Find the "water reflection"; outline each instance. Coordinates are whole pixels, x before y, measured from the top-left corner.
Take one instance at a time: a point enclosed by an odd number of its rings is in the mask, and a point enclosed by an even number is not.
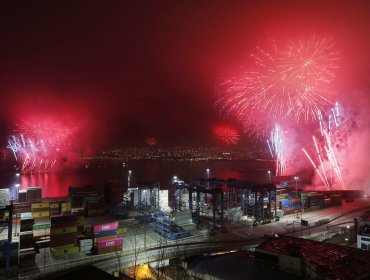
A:
[[[232,178],[243,180],[251,180],[265,183],[268,179],[265,172],[243,172],[251,164],[244,161],[210,161],[188,162],[144,161],[133,161],[125,165],[114,163],[107,163],[102,166],[96,167],[90,167],[77,172],[65,173],[39,173],[16,176],[15,174],[0,177],[0,182],[3,187],[9,187],[12,193],[16,193],[15,185],[18,181],[20,185],[19,189],[25,190],[30,187],[38,186],[43,188],[43,197],[63,197],[68,195],[68,186],[92,185],[101,188],[107,180],[119,180],[123,186],[127,186],[128,182],[128,173],[131,169],[130,182],[132,187],[137,181],[152,181],[156,180],[160,181],[161,189],[167,189],[171,184],[172,177],[176,175],[179,179],[187,181],[196,180],[207,177],[209,173],[212,177],[225,179]]]

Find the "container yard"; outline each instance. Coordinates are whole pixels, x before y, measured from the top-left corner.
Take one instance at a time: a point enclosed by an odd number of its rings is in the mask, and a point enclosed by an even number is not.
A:
[[[238,187],[234,181],[233,191],[223,193],[225,199],[221,200],[221,193],[216,187],[215,191],[200,187],[192,188],[187,191],[182,190],[181,199],[182,203],[181,210],[177,207],[177,211],[171,211],[170,201],[179,201],[168,196],[180,194],[178,192],[160,191],[155,184],[153,188],[144,185],[142,189],[133,190],[130,194],[126,194],[118,206],[115,197],[124,193],[118,190],[106,191],[108,200],[93,187],[88,186],[76,187],[70,187],[68,197],[40,199],[40,188],[31,188],[25,192],[25,201],[13,201],[13,228],[14,236],[11,245],[11,258],[10,267],[22,269],[28,269],[36,266],[46,260],[60,262],[65,260],[110,254],[145,246],[156,246],[157,242],[163,238],[169,242],[192,239],[199,240],[205,236],[198,228],[199,222],[209,221],[208,229],[213,229],[208,237],[214,236],[215,230],[222,224],[222,219],[242,225],[248,220],[255,221],[258,217],[262,226],[264,219],[274,216],[276,206],[276,213],[286,215],[316,211],[330,207],[341,205],[342,201],[341,194],[335,193],[306,192],[284,189],[276,189],[276,194],[270,186],[252,186],[249,191]],[[3,220],[9,219],[9,211],[2,211]],[[227,215],[219,216],[223,207],[227,210]],[[232,229],[229,236],[236,236]],[[118,188],[110,183],[104,187],[111,186]],[[269,222],[273,226],[273,220],[269,218]],[[7,246],[2,245],[3,252]],[[267,192],[264,194],[259,189]],[[196,207],[200,203],[202,207]],[[7,255],[3,253],[2,258]]]

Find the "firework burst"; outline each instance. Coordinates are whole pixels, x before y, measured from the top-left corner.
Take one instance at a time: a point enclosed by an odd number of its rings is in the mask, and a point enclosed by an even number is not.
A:
[[[218,139],[222,141],[224,143],[230,145],[235,145],[239,142],[240,138],[240,136],[237,130],[234,128],[228,125],[220,125],[216,127],[215,126],[214,133]]]
[[[291,42],[283,49],[279,50],[274,42],[273,51],[269,52],[257,46],[256,53],[251,55],[256,69],[252,72],[246,72],[239,76],[220,83],[216,104],[226,116],[233,115],[244,124],[245,129],[260,133],[262,127],[271,127],[271,121],[292,120],[299,122],[303,120],[307,122],[318,119],[318,112],[325,111],[328,104],[332,102],[334,95],[330,90],[329,86],[335,75],[339,54],[334,49],[335,44],[329,39],[318,40],[315,36],[311,40]]]
[[[51,120],[44,120],[40,122],[28,122],[22,121],[17,126],[16,133],[8,138],[8,148],[13,152],[15,159],[21,164],[21,173],[44,172],[49,172],[55,165],[60,152],[72,143],[72,137],[74,133],[75,129],[71,129]]]
[[[156,138],[152,137],[148,137],[145,142],[146,144],[150,146],[154,146],[158,144],[158,140],[157,142]]]

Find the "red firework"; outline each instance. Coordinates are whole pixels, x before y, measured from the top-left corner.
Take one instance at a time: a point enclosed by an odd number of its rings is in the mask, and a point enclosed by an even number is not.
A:
[[[146,144],[150,146],[154,146],[158,144],[157,140],[155,139],[157,138],[152,137],[148,137],[146,140]]]
[[[71,150],[71,144],[74,140],[74,136],[77,128],[58,122],[49,118],[41,118],[39,119],[32,119],[25,121],[21,121],[17,126],[16,134],[12,135],[8,140],[8,147],[13,153],[15,157],[21,164],[21,171],[24,173],[39,172],[46,172],[50,170],[54,167],[57,160],[61,155]]]
[[[239,142],[240,138],[238,131],[234,128],[228,125],[218,125],[218,126],[214,128],[214,133],[218,139],[222,141],[224,143],[230,145],[235,145]]]
[[[268,128],[272,123],[284,120],[305,121],[305,122],[317,120],[319,111],[325,112],[327,108],[332,102],[334,95],[331,91],[329,86],[335,76],[335,72],[339,58],[339,53],[335,50],[333,41],[329,39],[319,40],[315,37],[306,41],[291,41],[285,48],[278,49],[274,43],[273,51],[269,52],[257,47],[256,53],[251,55],[254,62],[253,69],[238,76],[220,83],[216,104],[226,116],[231,115],[237,118],[244,126],[245,130],[254,132],[256,134],[260,133],[261,128]]]

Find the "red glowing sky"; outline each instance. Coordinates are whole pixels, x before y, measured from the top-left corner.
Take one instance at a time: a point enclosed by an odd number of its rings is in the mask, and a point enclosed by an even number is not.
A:
[[[213,143],[212,127],[222,120],[214,105],[214,88],[216,79],[250,62],[250,54],[258,44],[270,39],[304,38],[313,35],[333,38],[342,54],[342,60],[335,84],[336,89],[340,95],[345,96],[352,91],[368,87],[370,66],[370,10],[368,1],[309,1],[243,1],[239,2],[201,1],[170,2],[118,1],[63,1],[58,3],[46,2],[0,3],[0,51],[1,65],[0,86],[2,110],[0,110],[0,143],[5,144],[8,135],[19,118],[26,118],[45,113],[50,115],[67,117],[80,125],[84,135],[95,146],[144,143],[147,137],[154,135],[160,144],[196,144]]]

